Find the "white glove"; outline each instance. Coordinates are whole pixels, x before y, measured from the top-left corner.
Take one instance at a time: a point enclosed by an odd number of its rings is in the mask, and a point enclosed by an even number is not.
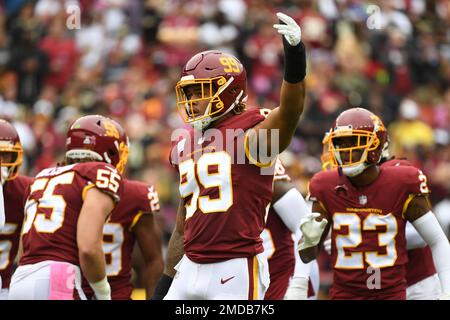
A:
[[[281,21],[285,23],[286,24],[274,24],[273,26],[276,30],[277,28],[278,33],[284,35],[284,36],[287,41],[291,46],[295,46],[299,44],[301,40],[301,30],[299,26],[295,21],[294,19],[287,15],[280,12],[279,13],[278,11],[277,16]]]
[[[284,297],[284,300],[306,300],[307,298],[309,279],[304,277],[295,277],[297,278],[292,278],[290,282],[287,290]]]
[[[306,215],[301,220],[300,225],[300,229],[303,235],[303,241],[299,245],[299,251],[307,248],[316,246],[320,240],[324,230],[328,222],[325,218],[320,221],[316,221],[316,218],[320,217],[320,213],[313,212]]]
[[[329,255],[331,255],[331,238],[326,239],[323,243],[323,246],[325,250],[328,254]]]
[[[111,300],[111,289],[106,276],[103,279],[97,282],[93,283],[89,283],[94,292],[95,296],[97,300]]]

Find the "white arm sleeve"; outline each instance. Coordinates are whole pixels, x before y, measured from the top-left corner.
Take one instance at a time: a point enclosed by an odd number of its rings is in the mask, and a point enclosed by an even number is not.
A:
[[[432,251],[433,259],[440,281],[443,294],[450,294],[450,244],[433,212],[429,211],[426,214],[412,222],[413,225],[425,241],[430,247]]]
[[[405,230],[406,236],[407,246],[407,250],[409,250],[426,247],[426,243],[414,227],[409,221],[408,223],[407,221]]]
[[[296,188],[293,188],[288,191],[279,199],[273,204],[273,208],[278,215],[289,230],[294,233],[299,230],[301,218],[309,211],[308,207],[303,197],[300,193]]]

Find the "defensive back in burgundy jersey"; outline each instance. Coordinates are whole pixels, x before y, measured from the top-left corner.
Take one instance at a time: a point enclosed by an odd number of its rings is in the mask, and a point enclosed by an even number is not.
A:
[[[432,253],[430,247],[426,245],[426,247],[408,250],[408,262],[406,268],[406,279],[408,287],[417,283],[435,274],[436,271],[432,257]],[[381,166],[413,166],[410,162],[404,159],[399,159],[393,158],[382,163]]]
[[[115,201],[119,201],[122,190],[122,179],[120,173],[111,165],[101,162],[86,162],[42,170],[36,177],[30,187],[25,207],[25,219],[23,229],[23,246],[24,252],[19,264],[21,265],[32,264],[47,260],[62,261],[79,265],[77,242],[76,238],[78,217],[82,207],[86,191],[94,187],[112,197]]]
[[[20,233],[24,217],[24,196],[28,187],[32,183],[32,178],[24,176],[17,176],[15,179],[7,181],[4,185],[4,190],[5,216],[6,218],[4,227],[0,228],[0,273],[3,288],[8,288],[12,274],[14,261],[18,251],[20,238]]]
[[[265,294],[264,300],[282,300],[288,287],[290,278],[293,274],[295,269],[294,244],[291,231],[286,226],[271,205],[268,215],[265,229],[261,235],[264,242],[264,248],[267,254],[269,267],[270,279],[270,284],[268,289]],[[280,160],[278,158],[275,165],[274,181],[290,181],[290,178]]]
[[[136,238],[134,234],[133,229],[143,215],[152,214],[159,211],[159,202],[158,195],[153,185],[149,185],[138,181],[128,180],[123,180],[123,192],[121,196],[121,201],[116,205],[104,227],[103,249],[106,257],[106,271],[111,290],[113,300],[130,300],[133,288],[131,281],[132,261],[132,253]],[[93,295],[93,291],[84,278],[83,283],[83,290],[88,297]]]
[[[272,195],[273,173],[273,165],[267,171],[250,162],[246,156],[244,143],[245,131],[254,126],[265,119],[258,109],[249,109],[241,114],[233,116],[225,120],[211,130],[207,130],[204,136],[197,137],[198,132],[193,130],[173,147],[171,161],[178,171],[180,178],[180,193],[186,209],[186,217],[184,233],[184,246],[186,255],[193,261],[199,263],[206,263],[217,262],[240,257],[251,257],[263,251],[262,239],[260,235],[264,227],[264,221]]]
[[[388,295],[406,290],[406,271],[407,255],[405,233],[405,219],[403,215],[409,203],[415,195],[429,193],[425,175],[417,168],[405,166],[395,166],[387,167],[381,166],[378,178],[368,186],[357,188],[351,184],[347,177],[336,170],[320,172],[313,177],[310,183],[310,193],[311,199],[319,202],[324,208],[328,214],[327,220],[332,224],[331,238],[332,242],[331,257],[334,269],[334,280],[332,289],[330,293],[330,298],[337,298],[335,292],[346,292],[361,296]],[[380,283],[371,285],[374,274],[379,271]]]

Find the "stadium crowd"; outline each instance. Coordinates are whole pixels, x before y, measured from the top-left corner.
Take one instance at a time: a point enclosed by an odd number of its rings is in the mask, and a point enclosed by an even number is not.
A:
[[[172,130],[183,125],[177,111],[174,87],[179,78],[179,69],[194,53],[210,48],[217,48],[236,55],[247,68],[249,104],[271,109],[277,106],[282,73],[283,49],[278,35],[272,31],[274,12],[283,11],[296,18],[302,28],[302,38],[308,48],[307,97],[305,112],[289,149],[282,157],[292,179],[302,193],[306,195],[308,182],[312,175],[321,169],[322,138],[338,114],[349,107],[364,106],[380,116],[389,129],[391,154],[408,159],[428,176],[436,214],[450,206],[450,2],[443,0],[397,0],[393,1],[333,0],[267,0],[192,0],[188,1],[140,0],[6,0],[0,4],[0,117],[12,122],[19,132],[25,152],[24,173],[30,175],[63,160],[67,125],[82,114],[102,114],[111,116],[122,123],[131,140],[130,156],[127,167],[127,176],[155,184],[161,201],[160,221],[167,242],[175,221],[178,178],[168,161]],[[323,256],[322,284],[325,289],[331,278]]]

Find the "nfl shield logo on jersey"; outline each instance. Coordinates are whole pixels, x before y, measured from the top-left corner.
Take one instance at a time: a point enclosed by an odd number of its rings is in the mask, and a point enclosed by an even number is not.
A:
[[[367,203],[367,196],[365,195],[360,195],[359,198],[359,203],[362,205],[366,205]]]

